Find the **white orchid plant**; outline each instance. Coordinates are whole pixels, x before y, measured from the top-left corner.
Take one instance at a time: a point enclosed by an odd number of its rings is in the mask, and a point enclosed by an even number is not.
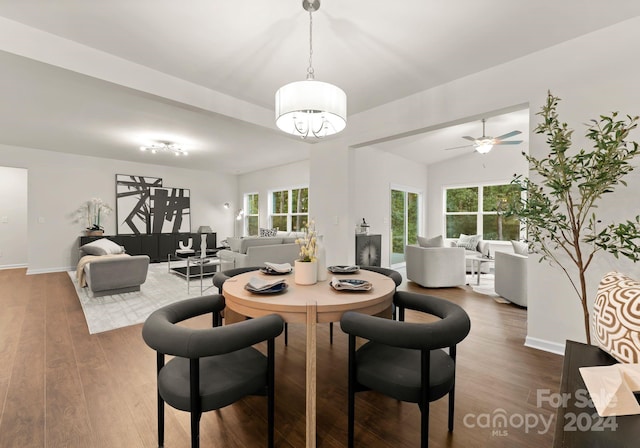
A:
[[[311,262],[316,261],[317,243],[317,234],[314,221],[312,220],[304,225],[304,236],[300,238],[296,239],[296,243],[300,246],[299,261],[306,262]]]
[[[87,230],[104,230],[100,220],[107,216],[114,210],[100,198],[92,198],[81,205],[76,212],[78,222],[86,222]]]

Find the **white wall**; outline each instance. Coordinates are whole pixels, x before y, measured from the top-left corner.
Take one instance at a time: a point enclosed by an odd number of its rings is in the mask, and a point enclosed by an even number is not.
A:
[[[0,167],[0,269],[22,267],[27,266],[27,185],[28,171],[22,168]]]
[[[24,167],[28,169],[28,222],[26,226],[28,234],[28,273],[48,272],[73,269],[78,260],[78,239],[85,226],[73,221],[73,214],[82,203],[94,197],[99,197],[114,208],[114,212],[104,221],[106,234],[116,234],[115,197],[115,174],[129,174],[162,177],[164,186],[189,188],[191,199],[191,230],[196,231],[199,225],[210,225],[220,236],[232,231],[233,220],[232,211],[224,209],[223,203],[237,196],[235,176],[213,175],[209,172],[171,168],[166,166],[143,164],[73,155],[13,146],[0,145],[0,165]]]
[[[402,187],[422,193],[422,210],[425,211],[425,200],[427,192],[427,170],[425,166],[371,147],[365,147],[352,150],[354,155],[352,164],[352,179],[355,199],[352,204],[352,219],[350,227],[350,233],[355,236],[355,226],[360,224],[363,217],[370,226],[370,233],[382,235],[382,244],[381,265],[386,267],[390,266],[390,192],[392,187]],[[350,249],[350,262],[355,262],[355,241]]]

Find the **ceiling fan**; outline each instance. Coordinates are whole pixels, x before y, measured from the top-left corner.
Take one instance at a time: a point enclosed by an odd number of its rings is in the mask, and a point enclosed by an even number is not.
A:
[[[468,136],[461,137],[474,143],[472,144],[449,148],[444,149],[447,150],[452,150],[470,147],[474,147],[477,152],[481,154],[486,154],[491,150],[493,146],[500,145],[516,145],[522,143],[522,140],[515,140],[507,141],[506,139],[522,133],[518,129],[496,137],[486,136],[485,133],[485,124],[486,120],[482,118],[483,133],[481,137],[475,138]]]

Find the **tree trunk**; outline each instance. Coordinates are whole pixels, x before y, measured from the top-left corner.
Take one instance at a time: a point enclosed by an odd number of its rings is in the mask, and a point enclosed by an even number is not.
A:
[[[587,344],[591,344],[590,329],[590,319],[589,312],[588,299],[586,287],[585,273],[581,269],[580,274],[581,296],[580,298],[583,310],[584,322],[585,328],[585,332]]]

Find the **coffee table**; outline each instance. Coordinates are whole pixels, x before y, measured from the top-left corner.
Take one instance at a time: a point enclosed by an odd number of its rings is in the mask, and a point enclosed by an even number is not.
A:
[[[355,275],[334,275],[339,278],[355,278],[370,281],[374,287],[368,291],[336,291],[330,285],[331,274],[328,279],[312,285],[297,285],[294,281],[294,274],[285,275],[288,287],[283,293],[266,295],[254,294],[244,289],[245,284],[254,276],[274,279],[258,271],[252,271],[229,278],[223,283],[223,294],[226,302],[225,315],[225,325],[241,321],[248,317],[253,318],[275,313],[281,316],[285,322],[302,322],[307,324],[306,347],[306,448],[316,448],[316,323],[339,321],[344,312],[352,310],[367,314],[381,316],[390,318],[395,284],[391,278],[371,271],[361,270]]]
[[[186,258],[186,266],[175,267],[171,268],[171,256],[168,260],[168,266],[169,272],[172,272],[185,278],[187,285],[187,293],[190,294],[190,281],[192,277],[200,277],[200,294],[213,286],[213,285],[205,288],[203,284],[203,279],[214,275],[220,267],[220,260],[215,253],[202,258],[197,252],[196,255],[184,257],[178,256],[178,258]]]
[[[471,275],[472,277],[477,272],[477,285],[481,284],[480,283],[480,277],[482,266],[482,264],[487,263],[495,263],[495,258],[489,258],[482,256],[471,255],[464,258],[467,260],[471,260],[471,268],[472,266]]]

